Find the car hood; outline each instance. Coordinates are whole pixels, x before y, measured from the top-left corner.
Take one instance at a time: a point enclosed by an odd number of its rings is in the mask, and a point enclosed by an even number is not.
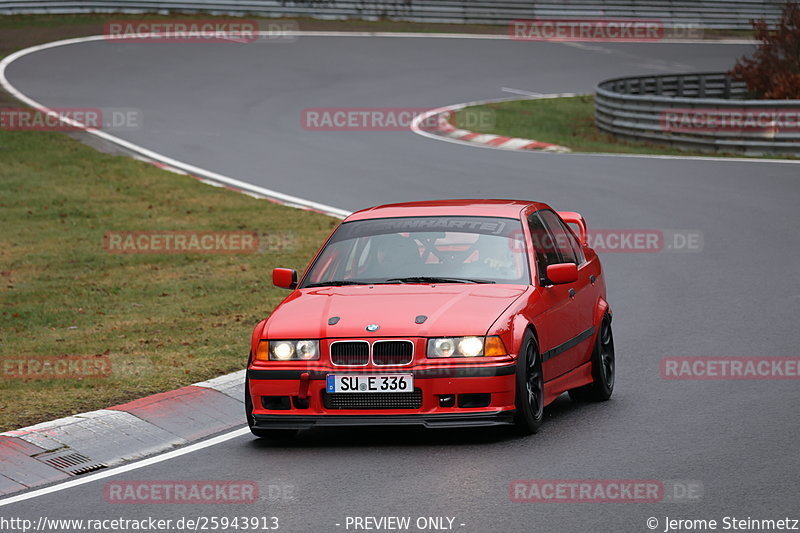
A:
[[[484,335],[500,314],[530,287],[521,285],[458,284],[430,285],[406,284],[372,285],[316,288],[297,290],[276,309],[268,320],[265,330],[266,337],[275,339],[417,336],[424,337],[460,335]],[[380,328],[374,332],[367,332],[366,325],[377,324]],[[420,325],[414,321],[421,314],[428,318]],[[328,322],[332,317],[339,317],[338,323],[332,325]]]

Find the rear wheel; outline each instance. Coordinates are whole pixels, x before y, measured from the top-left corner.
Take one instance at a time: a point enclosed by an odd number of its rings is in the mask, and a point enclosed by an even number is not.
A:
[[[274,429],[254,428],[255,421],[252,414],[253,408],[253,404],[249,386],[249,378],[246,378],[245,385],[244,400],[247,420],[251,433],[255,436],[261,438],[277,440],[287,440],[293,438],[298,432],[298,430],[284,429]]]
[[[519,433],[527,435],[536,433],[541,425],[543,419],[544,399],[544,386],[541,359],[536,341],[530,331],[525,334],[517,363],[516,404],[516,427]]]
[[[571,398],[575,401],[605,401],[609,399],[613,392],[615,377],[615,357],[613,337],[610,318],[605,314],[601,323],[596,339],[595,347],[592,356],[592,369],[594,381],[589,385],[568,391]]]

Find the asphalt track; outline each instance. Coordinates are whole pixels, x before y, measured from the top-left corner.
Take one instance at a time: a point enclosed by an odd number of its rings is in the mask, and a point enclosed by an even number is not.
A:
[[[745,45],[524,43],[490,40],[385,38],[303,37],[292,43],[217,44],[85,43],[36,52],[11,64],[6,76],[21,92],[46,105],[136,108],[143,112],[143,128],[114,134],[178,160],[273,189],[350,210],[386,202],[449,197],[517,197],[546,201],[557,209],[581,211],[592,228],[683,229],[703,232],[703,251],[603,255],[612,307],[619,372],[613,400],[600,405],[577,405],[562,397],[547,412],[543,431],[529,439],[483,431],[309,431],[290,446],[268,444],[243,436],[154,465],[115,476],[112,480],[258,480],[264,494],[259,504],[238,506],[112,505],[102,499],[105,479],[4,507],[3,516],[66,518],[278,515],[283,531],[344,531],[345,516],[455,516],[455,530],[520,532],[647,531],[647,517],[665,518],[779,518],[798,514],[797,381],[667,381],[660,377],[659,361],[666,356],[797,356],[800,336],[796,317],[800,309],[799,165],[782,163],[542,154],[479,149],[426,139],[411,132],[310,132],[300,126],[301,111],[308,107],[429,107],[502,96],[501,86],[536,92],[590,92],[597,81],[618,75],[725,69],[749,48]],[[607,479],[695,480],[704,486],[702,498],[691,503],[511,503],[507,486],[514,479]],[[294,485],[293,498],[269,499],[268,484]]]

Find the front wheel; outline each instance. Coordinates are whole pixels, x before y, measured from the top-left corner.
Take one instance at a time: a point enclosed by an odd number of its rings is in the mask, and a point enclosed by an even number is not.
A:
[[[592,369],[594,381],[589,385],[568,391],[571,398],[575,401],[607,401],[613,393],[615,378],[615,357],[613,336],[610,318],[606,314],[602,320],[596,339],[595,347],[592,356]]]
[[[543,422],[544,398],[544,386],[541,359],[536,341],[530,331],[525,334],[517,362],[516,385],[516,414],[515,421],[518,432],[525,435],[535,434]]]

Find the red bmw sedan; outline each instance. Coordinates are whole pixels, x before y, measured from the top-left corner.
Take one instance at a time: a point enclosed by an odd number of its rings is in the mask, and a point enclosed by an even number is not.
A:
[[[260,322],[253,332],[245,386],[246,419],[254,435],[261,437],[285,437],[310,427],[408,425],[438,428],[514,425],[524,434],[535,433],[543,421],[543,409],[565,391],[575,400],[601,401],[609,399],[614,388],[615,361],[610,312],[600,259],[587,244],[585,219],[576,212],[556,212],[544,203],[510,200],[446,200],[387,205],[361,210],[347,217],[330,236],[300,278],[294,270],[277,268],[273,273],[274,284],[292,291],[267,319]]]

